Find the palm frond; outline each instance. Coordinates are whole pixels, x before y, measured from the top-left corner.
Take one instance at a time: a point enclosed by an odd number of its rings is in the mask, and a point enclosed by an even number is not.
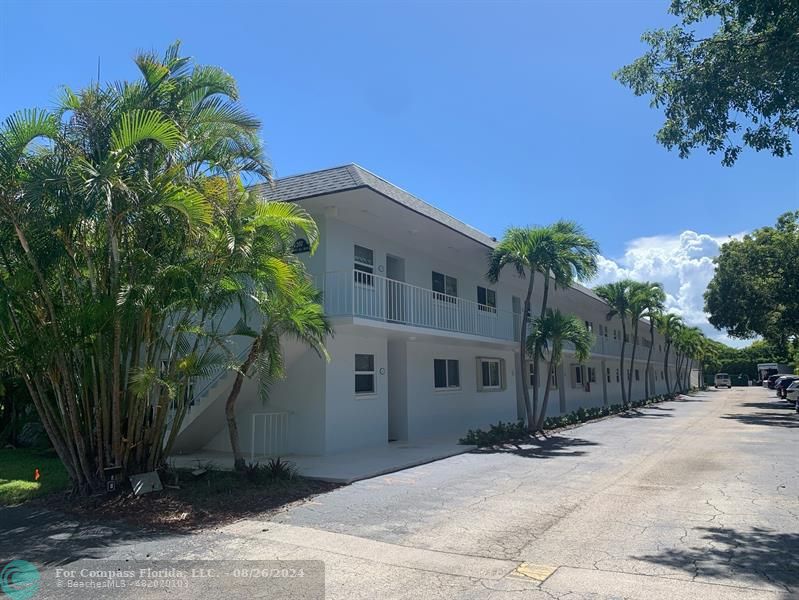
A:
[[[111,136],[111,149],[118,152],[124,151],[145,140],[151,140],[159,143],[167,149],[173,149],[181,139],[181,133],[174,123],[158,110],[142,110],[138,109],[128,112],[122,115]]]

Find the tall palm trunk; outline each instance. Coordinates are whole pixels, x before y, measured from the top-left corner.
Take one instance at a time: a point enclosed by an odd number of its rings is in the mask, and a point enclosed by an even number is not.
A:
[[[633,329],[633,343],[630,361],[630,367],[628,375],[628,380],[627,397],[630,403],[632,401],[632,386],[634,366],[635,357],[638,339],[637,332],[638,334],[639,319],[637,317]]]
[[[520,348],[519,354],[520,360],[520,367],[519,374],[524,375],[526,367],[526,350],[527,334],[531,300],[534,284],[534,280],[535,272],[531,271],[530,278],[521,317]],[[535,424],[535,411],[537,407],[538,394],[537,393],[537,385],[533,386],[533,402],[532,406],[528,387],[525,381],[522,386],[522,393],[525,406],[527,425],[529,431],[533,433]],[[536,370],[535,375],[536,385],[537,383],[538,374]]]
[[[538,406],[539,384],[540,380],[538,376],[539,368],[539,361],[541,346],[539,341],[536,341],[534,348],[534,354],[533,358],[534,364],[534,373],[535,373],[533,390],[534,398],[534,419],[536,423],[544,421],[538,416]],[[550,273],[544,274],[544,285],[541,310],[540,315],[541,321],[544,318],[548,302],[548,296],[550,281]],[[543,407],[541,414],[545,414],[545,407]],[[551,373],[547,373],[547,379],[548,381]],[[540,431],[540,425],[535,428]]]
[[[671,346],[671,342],[667,340],[666,345],[666,349],[664,359],[664,372],[667,391],[667,395],[671,393],[670,379],[669,370],[669,357]]]
[[[537,431],[543,431],[543,425],[545,420],[551,388],[551,377],[555,364],[555,353],[553,348],[548,366],[544,396],[540,414],[537,421],[536,427]]]
[[[621,341],[620,364],[621,391],[622,393],[622,405],[625,409],[628,405],[624,381],[625,354],[626,344],[626,321],[622,316],[621,320],[622,324],[622,337]]]
[[[650,379],[651,359],[653,351],[654,341],[654,320],[650,315],[650,342],[646,365],[645,376],[645,395],[646,399],[650,398]],[[655,389],[652,390],[654,396]]]
[[[239,368],[233,385],[226,401],[225,408],[225,412],[228,428],[231,447],[234,457],[234,469],[237,471],[243,471],[246,466],[240,444],[239,435],[235,413],[236,406],[236,402],[240,392],[245,374],[248,372],[258,355],[260,344],[260,338],[256,338],[253,342],[250,350],[246,358]]]

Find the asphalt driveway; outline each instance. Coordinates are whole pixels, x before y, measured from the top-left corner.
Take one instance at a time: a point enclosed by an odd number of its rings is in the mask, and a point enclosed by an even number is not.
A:
[[[140,537],[136,532],[73,522],[62,523],[52,515],[39,515],[39,528],[24,509],[0,510],[0,557],[22,557],[52,566],[83,557],[124,559],[312,559],[324,562],[327,598],[611,599],[786,599],[799,597],[799,466],[798,454],[799,417],[760,387],[708,392],[569,430],[535,446],[498,452],[476,452],[346,486],[265,520],[249,519],[216,530],[183,536]],[[216,590],[209,586],[200,597],[216,598]]]

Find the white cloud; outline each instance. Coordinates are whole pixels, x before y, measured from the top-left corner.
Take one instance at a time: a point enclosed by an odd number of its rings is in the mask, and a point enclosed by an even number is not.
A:
[[[666,308],[682,316],[687,323],[701,328],[708,337],[736,346],[746,345],[750,342],[731,339],[725,334],[713,328],[708,321],[708,316],[703,310],[704,303],[703,294],[714,273],[713,258],[718,255],[721,245],[733,237],[737,238],[744,234],[722,238],[687,230],[676,236],[657,236],[637,238],[627,243],[623,256],[613,259],[602,256],[598,258],[599,273],[590,283],[591,287],[625,278],[661,282],[667,294]]]

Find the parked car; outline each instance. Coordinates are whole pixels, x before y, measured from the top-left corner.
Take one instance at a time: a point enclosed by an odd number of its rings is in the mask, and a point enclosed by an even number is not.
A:
[[[788,386],[799,379],[799,375],[785,375],[777,379],[775,383],[774,388],[776,392],[778,397],[784,399],[786,398],[786,390]]]
[[[766,381],[766,386],[770,389],[774,389],[774,385],[777,379],[783,376],[780,374],[775,374],[770,376],[769,376],[767,380]]]
[[[716,373],[714,380],[714,387],[717,388],[721,386],[728,387],[726,388],[731,388],[731,379],[728,373]]]
[[[786,399],[790,402],[797,404],[797,409],[799,412],[799,378],[790,384],[786,390]]]

